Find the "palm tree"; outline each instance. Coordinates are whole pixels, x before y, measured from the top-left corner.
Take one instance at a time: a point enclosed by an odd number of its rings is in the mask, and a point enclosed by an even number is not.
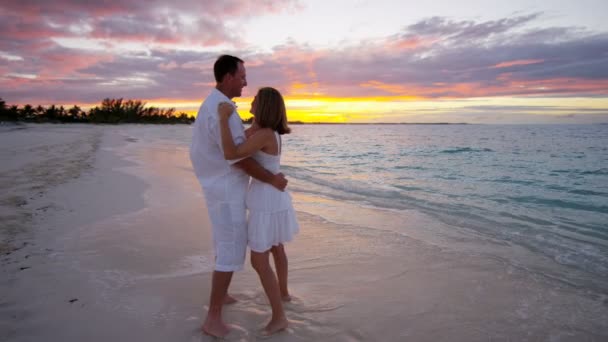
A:
[[[40,116],[44,115],[44,114],[46,110],[43,106],[39,105],[35,108],[35,114],[36,116]]]
[[[77,122],[82,120],[83,118],[83,114],[84,114],[80,107],[76,105],[75,105],[67,111],[69,115],[69,120],[73,122]]]
[[[1,97],[0,99],[0,121],[8,121],[9,119],[8,112],[7,108],[6,103]]]
[[[68,109],[63,106],[50,105],[46,108],[40,105],[34,107],[28,103],[21,108],[15,105],[9,107],[4,100],[0,98],[0,120],[44,122],[80,122],[103,123],[134,123],[138,122],[145,123],[192,123],[193,118],[184,113],[177,114],[174,107],[166,109],[154,107],[146,107],[145,101],[137,100],[123,100],[122,98],[114,99],[107,98],[102,101],[101,105],[93,108],[86,112],[76,105]]]
[[[35,109],[29,104],[25,104],[27,105],[24,105],[20,112],[20,119],[23,120],[28,121],[34,118],[35,116]]]
[[[58,121],[63,121],[63,120],[66,116],[66,111],[62,104],[58,109],[57,112],[57,118],[60,120]]]
[[[57,107],[53,104],[44,111],[43,118],[49,121],[54,121],[57,119],[58,115],[58,111]]]
[[[19,113],[19,109],[17,105],[12,105],[7,109],[3,110],[4,114],[3,116],[5,117],[7,121],[17,121],[18,119]]]

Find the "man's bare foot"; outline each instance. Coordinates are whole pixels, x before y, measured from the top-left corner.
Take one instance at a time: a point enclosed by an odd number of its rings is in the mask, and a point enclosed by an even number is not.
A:
[[[226,295],[223,302],[224,305],[236,303],[238,300],[230,295],[228,294],[226,294]]]
[[[271,320],[263,330],[263,335],[268,336],[269,336],[283,330],[287,328],[288,324],[288,320],[284,317],[282,319],[276,320]]]
[[[285,302],[291,302],[292,298],[289,294],[285,295],[282,295],[282,301]]]
[[[225,336],[229,333],[229,329],[227,325],[220,319],[210,319],[208,316],[202,327],[203,333],[216,337],[221,338]]]

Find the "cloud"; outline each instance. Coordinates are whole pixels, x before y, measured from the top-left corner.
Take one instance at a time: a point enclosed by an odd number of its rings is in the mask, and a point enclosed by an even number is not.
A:
[[[184,47],[201,50],[228,42],[239,44],[239,38],[229,19],[243,21],[255,15],[278,12],[299,7],[298,2],[272,0],[191,1],[177,0],[168,5],[166,1],[154,0],[149,1],[129,0],[95,2],[73,0],[45,1],[19,1],[7,0],[0,3],[0,10],[3,14],[0,23],[0,85],[3,97],[16,102],[48,100],[53,101],[97,101],[105,94],[116,96],[154,98],[160,95],[174,93],[171,89],[163,88],[186,82],[190,90],[197,82],[196,75],[187,70],[187,63],[200,63],[209,53],[183,53]],[[187,91],[183,96],[191,96],[194,92]],[[29,75],[26,79],[14,75]],[[108,89],[110,85],[118,91]],[[135,82],[131,88],[128,82]],[[186,86],[177,89],[185,90]]]
[[[166,1],[154,0],[145,1],[133,0],[110,0],[101,2],[93,1],[65,0],[54,1],[38,0],[25,1],[5,0],[0,5],[0,11],[4,14],[0,25],[0,51],[9,52],[16,46],[22,45],[31,39],[74,38],[89,38],[167,43],[176,43],[181,42],[203,46],[215,45],[228,40],[238,40],[238,36],[229,24],[231,17],[242,19],[266,13],[277,13],[284,10],[298,7],[297,2],[272,0],[263,1],[243,0],[219,1],[193,1],[177,0],[168,5]]]
[[[496,68],[507,68],[520,65],[527,65],[532,64],[541,63],[545,60],[535,59],[537,60],[516,60],[504,62],[502,62],[492,67]]]
[[[353,95],[360,96],[372,90],[372,95],[404,95],[431,97],[461,97],[507,95],[568,94],[588,95],[599,94],[608,95],[608,34],[587,32],[574,28],[541,29],[529,27],[539,15],[535,14],[501,20],[477,23],[452,21],[442,18],[433,18],[405,27],[403,32],[379,42],[370,41],[340,50],[316,52],[321,56],[314,63],[321,84],[330,85],[336,95]],[[535,41],[530,37],[543,38]],[[354,90],[352,84],[360,85]]]
[[[461,21],[439,17],[428,18],[404,27],[395,34],[329,48],[314,47],[291,40],[277,45],[268,53],[242,47],[235,29],[226,18],[242,22],[257,15],[284,12],[298,7],[298,2],[268,1],[173,1],[169,7],[164,1],[106,1],[102,3],[67,0],[53,1],[2,1],[3,19],[0,23],[0,95],[9,102],[95,102],[105,97],[194,100],[201,99],[213,84],[212,63],[222,51],[242,57],[246,62],[249,84],[244,95],[252,95],[257,87],[269,85],[277,87],[286,95],[293,98],[320,97],[385,97],[404,100],[419,98],[435,99],[498,96],[608,96],[608,33],[569,27],[536,27],[542,12],[489,21]]]
[[[422,36],[440,37],[445,41],[455,42],[470,41],[486,40],[494,36],[506,33],[518,27],[520,27],[538,18],[541,14],[538,13],[510,18],[504,18],[499,20],[477,23],[473,21],[455,21],[440,17],[434,17],[420,21],[412,25],[407,26],[403,35],[404,38]]]

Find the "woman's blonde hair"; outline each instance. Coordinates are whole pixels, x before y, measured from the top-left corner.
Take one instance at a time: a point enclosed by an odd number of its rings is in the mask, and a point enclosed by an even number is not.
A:
[[[263,128],[270,128],[276,131],[280,134],[287,134],[291,132],[291,130],[288,126],[285,103],[282,96],[279,91],[271,87],[259,88],[256,98],[255,120],[258,125]]]

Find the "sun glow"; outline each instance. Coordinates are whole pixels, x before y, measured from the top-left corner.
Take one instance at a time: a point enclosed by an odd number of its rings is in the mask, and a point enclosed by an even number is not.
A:
[[[394,123],[447,122],[490,123],[493,114],[504,118],[515,117],[524,113],[535,120],[540,120],[544,117],[562,118],[581,114],[589,117],[608,114],[608,99],[599,97],[595,98],[577,97],[563,98],[557,103],[553,97],[482,97],[462,99],[416,99],[397,97],[326,98],[320,97],[311,98],[295,97],[285,97],[289,122],[316,123]],[[176,116],[184,113],[189,116],[196,117],[202,100],[176,99],[140,99],[148,107],[155,107],[163,109],[174,108]],[[240,117],[245,120],[252,117],[250,110],[251,97],[234,98]],[[85,111],[99,105],[99,103],[54,103],[67,108],[77,105]],[[446,113],[456,114],[448,119]],[[45,107],[53,103],[40,103]]]

